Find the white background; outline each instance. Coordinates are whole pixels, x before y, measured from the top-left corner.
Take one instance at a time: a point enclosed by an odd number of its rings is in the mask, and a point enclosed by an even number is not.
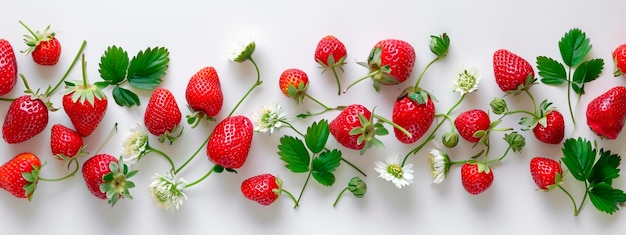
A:
[[[561,110],[567,123],[566,136],[597,139],[585,125],[585,105],[593,98],[613,86],[626,84],[624,77],[612,78],[611,50],[626,41],[626,24],[623,19],[624,1],[411,1],[313,1],[122,1],[13,1],[3,4],[0,16],[0,37],[9,40],[17,54],[19,72],[28,78],[33,88],[43,88],[56,82],[68,67],[83,39],[88,42],[85,53],[89,78],[92,82],[100,79],[97,68],[100,56],[109,45],[120,45],[132,55],[148,47],[163,46],[170,50],[170,64],[162,85],[174,93],[183,114],[187,114],[184,92],[188,79],[203,66],[214,66],[219,73],[225,97],[224,108],[217,118],[223,119],[257,77],[250,62],[239,64],[227,59],[238,44],[253,38],[258,45],[254,57],[260,67],[263,83],[235,113],[249,116],[271,100],[283,106],[290,117],[317,106],[310,101],[299,107],[279,92],[277,79],[284,69],[295,67],[306,71],[310,78],[309,94],[330,106],[359,103],[390,119],[393,100],[405,86],[411,85],[433,56],[428,49],[429,35],[447,32],[452,40],[449,56],[432,66],[420,85],[438,98],[437,113],[445,112],[460,96],[452,91],[454,78],[463,67],[474,66],[483,74],[479,91],[471,94],[453,114],[472,108],[487,108],[491,98],[504,95],[494,83],[491,61],[493,51],[506,48],[527,59],[536,69],[535,56],[546,55],[560,60],[557,42],[569,28],[580,27],[591,39],[591,57],[605,59],[605,69],[601,77],[587,85],[587,94],[575,103],[578,126],[574,128],[568,115],[565,87],[535,86],[531,91],[539,102],[547,97]],[[478,196],[468,195],[461,186],[459,168],[452,168],[447,180],[438,185],[431,184],[426,152],[439,144],[438,138],[409,160],[415,167],[415,182],[402,190],[376,176],[373,165],[395,151],[402,156],[416,145],[402,145],[391,134],[383,139],[387,148],[370,150],[363,156],[339,146],[331,137],[328,146],[341,149],[345,157],[367,173],[368,193],[360,200],[346,193],[335,209],[331,206],[338,193],[357,172],[343,163],[336,172],[337,182],[333,187],[324,187],[311,181],[304,192],[300,207],[294,210],[292,201],[285,197],[266,208],[244,198],[239,191],[241,180],[260,173],[274,173],[282,178],[286,189],[298,195],[307,175],[287,171],[276,153],[279,137],[294,132],[283,129],[272,135],[256,133],[247,163],[235,174],[215,174],[186,191],[189,198],[179,211],[172,213],[156,208],[147,187],[153,174],[166,172],[168,165],[159,155],[151,154],[134,166],[141,171],[133,180],[139,186],[131,191],[135,199],[121,201],[113,208],[88,193],[80,174],[63,182],[41,182],[31,203],[0,192],[0,223],[4,233],[95,234],[279,234],[360,233],[503,234],[624,234],[626,221],[622,211],[610,216],[597,211],[589,201],[578,217],[573,216],[573,206],[563,192],[537,193],[527,166],[533,156],[560,158],[562,145],[540,144],[529,131],[523,133],[528,139],[522,154],[511,154],[500,164],[494,166],[495,181],[489,190]],[[322,74],[312,57],[319,38],[331,33],[347,44],[348,58],[344,73],[339,72],[344,86],[367,73],[356,61],[365,61],[371,48],[377,41],[387,38],[403,39],[412,44],[418,54],[415,69],[410,81],[396,86],[384,86],[380,93],[375,93],[368,79],[337,98],[331,72]],[[110,88],[104,91],[110,98],[108,111],[98,130],[85,140],[92,155],[116,121],[120,130],[102,151],[117,156],[121,139],[136,122],[141,124],[149,93],[141,92],[142,106],[129,109],[118,107],[113,101]],[[21,36],[27,32],[17,21],[22,20],[33,29],[41,29],[50,24],[63,46],[62,58],[56,67],[36,66],[31,58],[17,52],[26,48]],[[49,149],[49,128],[55,123],[71,124],[63,110],[51,114],[50,124],[44,132],[29,141],[15,145],[0,143],[3,162],[24,151],[31,151],[47,162],[41,176],[52,178],[66,173],[64,166],[52,158]],[[215,123],[191,129],[186,125],[184,135],[172,146],[162,145],[151,135],[151,145],[168,153],[178,165],[185,161],[209,134]],[[212,167],[204,150],[180,175],[191,182],[200,177]],[[600,146],[625,156],[625,134],[613,141],[598,140]],[[458,147],[448,151],[454,160],[465,160],[472,146],[462,141]],[[565,184],[578,201],[582,195],[583,187],[570,176]],[[493,133],[492,159],[504,151],[501,133]],[[291,122],[300,129],[321,118],[332,119],[337,113],[331,112],[323,116]],[[506,97],[512,107],[529,108],[526,96]],[[19,96],[24,88],[21,82],[6,98]],[[81,79],[78,65],[68,79]],[[60,107],[61,89],[51,100]],[[626,188],[623,177],[613,183],[618,188]],[[515,117],[502,124],[518,128]],[[9,102],[1,102],[0,111],[6,112]],[[439,132],[447,130],[447,123]]]

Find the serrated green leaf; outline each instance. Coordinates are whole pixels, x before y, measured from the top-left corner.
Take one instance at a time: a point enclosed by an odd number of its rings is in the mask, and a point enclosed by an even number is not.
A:
[[[597,79],[600,75],[604,67],[604,60],[599,58],[597,58],[585,62],[586,66],[586,71],[585,76],[583,82],[585,83],[593,81]]]
[[[127,71],[129,64],[129,58],[127,52],[120,47],[114,46],[109,46],[101,58],[99,65],[99,71],[101,78],[107,81],[111,84],[118,84],[124,81],[126,77]]]
[[[278,154],[281,160],[285,161],[285,167],[295,173],[309,172],[310,157],[309,153],[303,142],[299,139],[291,136],[284,136],[280,138],[280,145],[277,146],[279,150]]]
[[[106,88],[109,84],[110,86],[110,83],[106,81],[98,81],[100,82],[95,82],[94,84],[97,88],[101,89],[101,90]]]
[[[140,101],[138,95],[133,92],[124,88],[122,88],[118,86],[117,86],[112,90],[112,95],[116,103],[120,106],[129,107],[135,106],[140,106]]]
[[[589,183],[592,184],[607,183],[605,184],[612,185],[612,180],[618,177],[620,170],[618,169],[621,159],[619,155],[613,154],[609,151],[604,151],[604,149],[600,149],[599,153],[600,157],[593,167],[589,179]]]
[[[585,181],[588,179],[596,157],[596,150],[592,146],[591,142],[581,137],[577,139],[570,138],[566,140],[562,149],[563,155],[562,161],[567,167],[572,174],[574,178],[580,181]]]
[[[573,67],[577,66],[582,63],[592,47],[589,43],[590,39],[586,37],[586,34],[579,29],[575,28],[570,30],[563,36],[559,42],[559,46],[560,52],[564,62],[568,66]]]
[[[314,178],[321,184],[327,186],[331,186],[335,181],[335,177],[333,173],[337,168],[340,164],[341,156],[341,152],[335,149],[334,150],[322,152],[319,156],[313,159],[312,168],[312,173]]]
[[[308,128],[304,138],[305,138],[305,142],[310,151],[316,154],[323,150],[327,142],[329,135],[329,129],[327,120],[323,119],[318,122],[315,122]]]
[[[169,60],[169,53],[167,49],[162,47],[156,48],[148,48],[144,51],[140,51],[135,57],[133,57],[128,68],[128,79],[130,83],[134,88],[148,90],[153,89],[161,83],[167,69]]]
[[[621,190],[612,188],[611,186],[605,183],[601,183],[593,187],[589,192],[589,196],[590,200],[596,209],[605,213],[612,214],[618,210],[619,210],[618,204],[626,202],[626,194]]]
[[[541,78],[542,83],[550,85],[559,85],[564,83],[567,79],[566,71],[563,65],[559,62],[551,58],[543,56],[537,56],[537,64],[538,74]]]

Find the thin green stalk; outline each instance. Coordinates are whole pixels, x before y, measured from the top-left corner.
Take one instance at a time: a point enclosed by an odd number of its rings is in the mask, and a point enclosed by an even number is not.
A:
[[[314,98],[307,93],[304,93],[305,97],[309,98],[310,99],[324,108],[324,109],[329,110],[330,110],[330,108],[318,100]]]
[[[395,128],[399,130],[405,135],[410,138],[413,136],[406,130],[406,129],[402,127],[390,120],[379,115],[375,114],[373,116],[383,122],[387,123],[391,125]]]
[[[303,194],[303,193],[305,189],[308,184],[309,181],[312,174],[312,171],[309,171],[307,178],[302,188],[299,196],[297,200],[296,201],[296,205],[299,205],[299,203]]]
[[[420,74],[416,82],[414,87],[416,88],[419,87],[419,84],[424,76],[429,67],[437,61],[441,59],[442,57],[439,56],[429,62],[422,72]]]
[[[568,77],[568,87],[567,91],[568,101],[568,106],[573,125],[576,126],[576,122],[575,120],[574,113],[571,101],[571,89],[572,91],[571,84],[571,72],[572,68],[570,67],[569,66]]]
[[[148,152],[154,152],[160,155],[166,159],[168,161],[172,168],[172,169],[170,170],[175,171],[175,165],[171,158],[165,153],[162,151],[158,149],[156,149],[148,145],[147,147],[146,145],[146,150],[148,150]]]
[[[214,165],[206,174],[199,179],[190,183],[186,185],[185,184],[185,188],[188,188],[193,186],[201,182],[205,179],[212,174],[218,165]]]
[[[242,103],[247,97],[254,89],[262,84],[262,82],[260,78],[260,71],[257,64],[256,63],[252,58],[253,57],[249,57],[248,60],[252,61],[251,62],[254,66],[257,73],[257,79],[253,85],[238,102],[228,115],[229,118]]]
[[[535,117],[538,112],[538,109],[537,104],[534,97],[528,90],[528,89],[523,90],[525,91],[525,92],[529,97],[530,98],[533,105],[533,108],[535,115],[534,115]]]
[[[281,188],[281,192],[283,192],[287,194],[292,200],[295,203],[294,208],[294,209],[298,207],[299,206],[298,202],[293,194],[288,191]]]
[[[379,72],[378,70],[374,71],[369,73],[365,76],[358,79],[351,83],[348,87],[344,89],[343,93],[347,93],[348,89],[352,88],[351,87],[364,80],[371,77]]]
[[[348,190],[348,187],[347,187],[343,189],[337,197],[334,202],[332,206],[335,207],[337,204],[342,195]]]
[[[568,196],[574,207],[574,216],[577,216],[579,212],[579,210],[575,201],[575,200],[571,194],[565,189],[560,185],[556,186],[560,189]]]
[[[12,102],[16,99],[14,98],[4,98],[0,97],[1,102],[2,101],[7,101]]]
[[[71,173],[62,177],[58,178],[51,178],[53,179],[47,178],[39,177],[39,180],[49,182],[56,182],[61,181],[74,176],[78,171],[79,169],[79,165],[80,165],[77,158],[75,157],[68,162],[68,168],[70,164],[74,163],[76,167],[75,168]]]
[[[186,160],[181,166],[174,171],[174,175],[175,174],[179,173],[182,169],[194,159],[205,146],[208,142],[210,138],[210,134],[203,142],[203,144],[193,153],[191,157]]]
[[[78,52],[65,73],[62,77],[61,79],[53,88],[46,92],[45,96],[49,97],[50,96],[62,85],[67,77],[82,54],[83,50],[86,45],[86,41],[84,39],[78,51]]]
[[[338,95],[341,95],[341,85],[338,75],[336,71],[335,66],[331,66],[331,71],[332,71],[338,86]]]

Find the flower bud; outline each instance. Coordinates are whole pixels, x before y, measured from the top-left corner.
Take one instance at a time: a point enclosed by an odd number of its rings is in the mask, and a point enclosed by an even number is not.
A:
[[[490,102],[490,105],[493,111],[496,115],[500,115],[508,111],[508,108],[505,100],[501,98],[497,97]]]
[[[458,144],[459,138],[457,133],[453,132],[446,132],[442,137],[442,141],[443,145],[449,148],[453,148],[454,147]]]
[[[354,196],[358,198],[363,198],[367,190],[367,186],[365,182],[358,177],[356,176],[349,181],[348,186],[348,190],[353,193]]]

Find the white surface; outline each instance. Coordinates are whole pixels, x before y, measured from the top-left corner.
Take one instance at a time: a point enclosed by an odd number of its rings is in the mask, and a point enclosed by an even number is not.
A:
[[[614,85],[625,84],[625,78],[613,78],[610,53],[618,45],[626,42],[626,23],[622,20],[624,1],[412,1],[319,1],[222,1],[218,4],[207,1],[61,1],[12,1],[3,4],[0,16],[0,37],[10,40],[16,52],[25,48],[21,35],[27,32],[17,21],[21,20],[36,30],[51,24],[63,46],[62,58],[56,67],[46,68],[34,65],[30,56],[18,55],[19,72],[28,76],[32,87],[43,87],[56,82],[70,63],[82,40],[87,40],[86,54],[90,81],[100,80],[96,66],[104,50],[111,45],[123,46],[131,55],[148,47],[161,46],[169,48],[171,61],[162,85],[173,91],[182,110],[186,115],[184,92],[187,80],[203,66],[217,67],[225,94],[224,107],[218,118],[223,118],[255,80],[254,68],[249,62],[238,64],[227,59],[235,45],[252,37],[258,45],[254,57],[260,67],[263,83],[238,110],[237,114],[249,115],[271,100],[281,104],[291,117],[304,111],[304,107],[317,108],[311,101],[299,107],[280,93],[276,81],[283,70],[292,67],[303,69],[310,77],[309,93],[329,105],[363,104],[390,118],[393,99],[403,87],[415,82],[418,74],[433,57],[428,48],[429,35],[447,32],[452,40],[449,56],[430,69],[421,85],[437,96],[437,112],[446,111],[459,96],[452,91],[456,73],[465,66],[475,66],[483,73],[480,90],[470,95],[454,114],[472,108],[487,108],[491,98],[502,95],[493,79],[491,56],[496,49],[506,48],[529,60],[536,67],[534,57],[544,55],[559,58],[557,42],[568,29],[578,27],[587,33],[593,45],[591,56],[605,59],[606,67],[601,77],[587,86],[587,92],[578,103],[576,110],[579,125],[574,129],[567,114],[566,88],[541,85],[531,88],[538,102],[549,97],[562,112],[567,122],[566,136],[594,137],[585,125],[584,111],[588,101]],[[291,131],[285,129],[273,135],[256,133],[248,161],[238,174],[215,174],[186,192],[189,198],[178,212],[170,213],[155,207],[147,188],[153,173],[167,171],[168,165],[157,155],[151,154],[135,166],[141,171],[134,180],[138,187],[131,191],[136,199],[120,201],[114,208],[89,194],[80,174],[62,183],[41,182],[32,201],[19,200],[4,192],[0,193],[0,219],[4,234],[32,233],[65,234],[290,234],[349,233],[374,234],[403,232],[410,234],[530,234],[622,234],[626,229],[624,210],[610,216],[599,212],[588,202],[578,217],[572,217],[573,206],[562,192],[538,193],[530,177],[528,163],[532,156],[561,157],[560,146],[540,144],[526,131],[527,145],[521,154],[511,154],[494,169],[495,181],[489,190],[478,196],[470,196],[461,187],[459,166],[452,169],[447,180],[438,186],[431,183],[426,154],[435,141],[409,160],[416,165],[415,183],[401,190],[377,177],[372,164],[393,151],[403,155],[416,145],[402,145],[391,135],[382,139],[388,148],[371,150],[365,155],[342,148],[344,155],[367,173],[368,193],[360,200],[346,193],[335,209],[331,206],[336,196],[356,172],[344,164],[338,168],[336,184],[330,189],[310,181],[297,210],[286,196],[268,208],[242,198],[239,190],[241,180],[265,172],[277,174],[284,180],[284,188],[298,195],[307,175],[290,173],[276,154],[278,139]],[[344,86],[367,72],[354,62],[365,60],[372,46],[381,39],[397,38],[409,41],[415,48],[418,59],[411,81],[397,86],[385,86],[377,95],[368,80],[356,86],[346,94],[336,98],[334,80],[329,72],[324,75],[313,60],[313,52],[319,38],[332,33],[346,44],[348,55],[345,73],[340,73]],[[85,140],[93,152],[116,121],[120,131],[102,152],[119,155],[119,141],[135,123],[141,123],[149,93],[141,93],[142,107],[129,109],[117,107],[111,98],[108,112],[99,129]],[[22,151],[32,151],[48,162],[41,175],[51,177],[65,173],[63,166],[49,156],[49,126],[55,123],[71,124],[63,112],[52,113],[48,128],[41,134],[25,143],[14,145],[0,143],[4,162]],[[185,134],[172,146],[161,145],[151,136],[150,144],[171,154],[178,166],[202,143],[215,123],[192,130],[186,127]],[[191,182],[202,176],[212,165],[203,151],[180,175]],[[599,145],[625,156],[626,134],[622,134],[616,141],[599,141]],[[462,142],[450,154],[458,160],[467,158],[461,154],[471,146]],[[325,116],[293,122],[302,129],[315,120],[334,117],[337,112]],[[583,189],[570,177],[568,187],[578,200]],[[524,107],[525,98],[509,97],[510,106]],[[7,97],[15,97],[22,93],[23,85],[19,84]],[[80,79],[80,67],[76,67],[69,79]],[[623,176],[614,183],[617,188],[626,188]],[[60,107],[61,92],[57,92],[52,101]],[[503,146],[495,146],[492,158],[503,151]],[[0,109],[4,114],[9,103],[1,102]],[[491,139],[501,141],[497,132]],[[331,136],[331,146],[337,146]],[[105,91],[110,98],[110,88]]]

